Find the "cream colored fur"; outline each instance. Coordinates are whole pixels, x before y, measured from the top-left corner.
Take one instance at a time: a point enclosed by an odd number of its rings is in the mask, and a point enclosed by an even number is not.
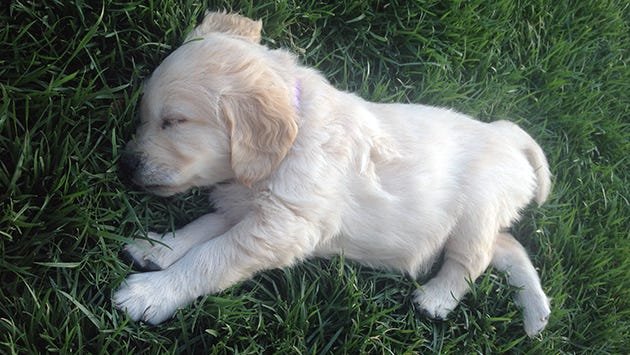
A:
[[[470,284],[490,265],[509,274],[509,282],[520,289],[516,299],[523,308],[525,331],[533,337],[545,327],[551,310],[537,274],[522,246],[509,234],[500,232],[515,223],[521,210],[533,199],[542,204],[550,190],[549,170],[543,152],[533,139],[516,125],[505,121],[483,123],[449,109],[409,104],[376,104],[334,88],[316,71],[300,66],[292,55],[282,50],[271,50],[259,44],[261,23],[234,14],[210,13],[179,48],[167,57],[148,80],[141,106],[142,125],[127,150],[139,160],[132,177],[137,184],[159,195],[171,195],[195,187],[219,184],[211,195],[217,210],[173,233],[148,235],[161,243],[138,240],[125,248],[140,266],[158,266],[160,271],[131,274],[113,297],[115,304],[133,319],[159,324],[201,295],[218,292],[265,269],[287,267],[308,257],[340,255],[370,266],[398,270],[413,276],[427,272],[443,251],[445,258],[436,276],[415,292],[415,303],[430,317],[445,318],[467,292]]]

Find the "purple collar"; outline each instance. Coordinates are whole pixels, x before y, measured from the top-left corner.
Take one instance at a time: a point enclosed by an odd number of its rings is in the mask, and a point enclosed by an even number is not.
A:
[[[297,111],[299,111],[301,106],[301,101],[302,87],[301,82],[298,78],[293,89],[293,104]]]

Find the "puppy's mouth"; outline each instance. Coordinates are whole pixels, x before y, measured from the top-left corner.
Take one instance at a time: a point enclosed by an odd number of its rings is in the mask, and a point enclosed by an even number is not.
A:
[[[167,179],[162,178],[158,179],[152,176],[147,177],[140,177],[138,173],[132,180],[133,185],[140,189],[149,193],[164,197],[172,196],[185,190],[185,186],[184,186],[173,181],[163,181]]]
[[[149,184],[141,186],[146,191],[151,193],[162,197],[166,197],[174,195],[182,191],[178,186],[159,184]]]

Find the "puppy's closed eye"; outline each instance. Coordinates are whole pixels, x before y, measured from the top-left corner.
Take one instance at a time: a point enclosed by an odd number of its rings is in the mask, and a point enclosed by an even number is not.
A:
[[[167,129],[175,125],[176,124],[182,124],[187,122],[187,119],[183,118],[177,118],[167,117],[169,118],[165,118],[162,120],[161,127],[163,129]]]

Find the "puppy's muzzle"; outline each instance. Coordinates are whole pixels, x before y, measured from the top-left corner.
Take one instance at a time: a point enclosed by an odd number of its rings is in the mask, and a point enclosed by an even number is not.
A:
[[[138,185],[134,182],[136,173],[141,164],[141,158],[137,154],[127,151],[123,151],[119,160],[119,176],[122,181],[126,184],[131,185]]]

